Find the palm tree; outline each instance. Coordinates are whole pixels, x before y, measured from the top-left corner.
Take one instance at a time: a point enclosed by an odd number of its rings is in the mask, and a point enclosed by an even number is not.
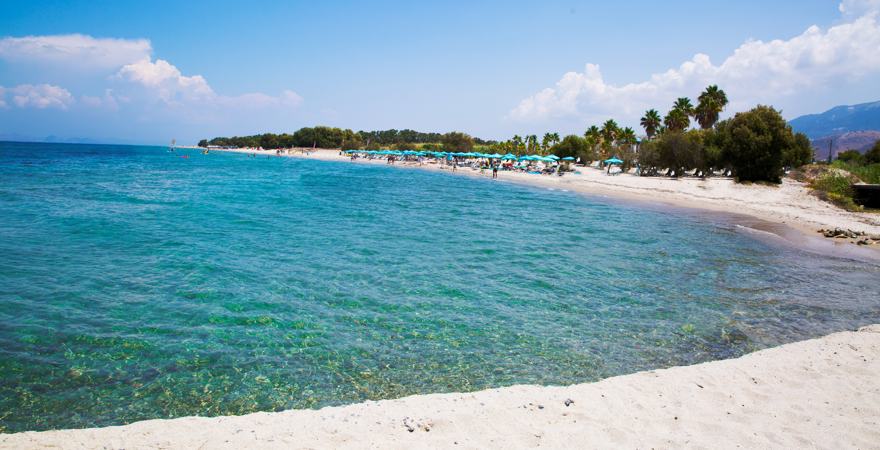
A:
[[[641,119],[640,124],[645,130],[648,139],[652,139],[662,124],[662,119],[658,111],[654,109],[649,109]]]
[[[523,144],[523,142],[522,138],[518,135],[514,135],[512,139],[512,142],[514,150],[519,155],[519,151]]]
[[[552,138],[552,134],[548,132],[546,133],[545,133],[542,139],[541,146],[544,151],[545,151],[551,146]]]
[[[720,113],[728,103],[727,95],[723,90],[719,89],[717,85],[709,85],[698,98],[698,106],[696,107],[694,117],[704,130],[710,128],[718,121]]]
[[[690,99],[686,97],[679,97],[673,105],[673,109],[677,109],[682,111],[688,116],[694,116],[694,107]]]
[[[687,114],[679,108],[674,108],[664,117],[664,125],[668,131],[684,131],[690,124],[690,120]]]
[[[527,152],[534,151],[538,146],[538,139],[536,135],[530,135],[526,137],[527,147]]]
[[[551,144],[554,145],[558,144],[560,141],[560,135],[556,132],[554,132],[550,134],[551,138]]]
[[[602,157],[611,155],[609,154],[613,151],[615,143],[620,132],[620,128],[613,119],[608,119],[602,126],[599,133],[601,138],[601,145],[604,153]]]
[[[635,131],[631,127],[627,127],[621,130],[619,135],[618,140],[621,145],[633,145],[637,143],[637,139]]]
[[[617,124],[613,119],[608,119],[602,126],[600,130],[601,137],[605,142],[609,143],[613,142],[616,138],[620,130]]]

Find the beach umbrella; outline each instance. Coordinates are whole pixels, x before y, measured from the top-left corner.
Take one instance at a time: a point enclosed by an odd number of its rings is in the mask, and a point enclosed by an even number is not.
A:
[[[562,160],[569,161],[574,161],[576,158],[570,156],[562,158]]]
[[[500,159],[504,156],[497,153],[495,153],[493,154],[487,155],[488,158],[495,159]]]
[[[547,158],[549,158],[553,160],[559,160],[560,158],[558,156],[554,155],[548,155]]]
[[[502,157],[503,160],[515,160],[518,158],[514,155],[509,153],[503,156]]]
[[[624,162],[623,161],[615,157],[613,157],[604,161],[605,164],[621,164]]]

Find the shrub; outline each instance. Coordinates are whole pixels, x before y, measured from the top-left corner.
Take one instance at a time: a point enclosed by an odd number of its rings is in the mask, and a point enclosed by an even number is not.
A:
[[[724,134],[721,138],[722,159],[729,162],[738,181],[764,181],[780,183],[785,151],[794,145],[794,138],[791,129],[778,111],[771,107],[760,105],[748,112],[738,113],[721,128]]]
[[[832,170],[814,180],[811,186],[817,193],[820,197],[841,207],[848,210],[857,210],[861,208],[853,202],[854,193],[852,186],[852,179],[839,171]]]
[[[878,140],[868,152],[864,155],[864,160],[866,164],[880,164],[880,140]]]
[[[444,150],[450,152],[468,152],[472,151],[474,143],[473,139],[467,134],[459,132],[451,132],[443,135],[441,140]]]
[[[796,168],[811,163],[813,159],[813,150],[811,142],[805,134],[801,133],[792,134],[791,142],[783,151],[783,167]]]
[[[559,143],[552,147],[552,152],[556,155],[562,157],[570,157],[581,158],[582,162],[592,161],[595,157],[592,150],[585,139],[576,135],[567,135]]]
[[[861,154],[856,150],[847,150],[842,152],[837,155],[837,159],[840,161],[857,164],[861,163],[863,158]]]

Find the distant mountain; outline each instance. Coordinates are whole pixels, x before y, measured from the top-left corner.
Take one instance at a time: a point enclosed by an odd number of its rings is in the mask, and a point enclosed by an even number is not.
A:
[[[812,140],[853,131],[880,131],[880,101],[848,106],[838,106],[820,114],[805,115],[794,119],[789,122],[794,130],[805,134]]]
[[[858,151],[864,153],[874,145],[880,138],[880,131],[856,131],[842,133],[811,140],[814,149],[814,153],[817,160],[826,160],[828,156],[829,147],[830,145],[833,157],[843,151],[853,149]]]

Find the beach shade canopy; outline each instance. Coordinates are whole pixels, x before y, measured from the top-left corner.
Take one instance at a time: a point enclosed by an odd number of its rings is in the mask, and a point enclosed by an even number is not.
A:
[[[502,155],[502,159],[507,160],[514,160],[518,158],[514,155],[509,153],[503,156]]]
[[[562,160],[569,161],[573,161],[576,159],[573,157],[569,156],[567,157],[563,157]]]
[[[487,155],[488,158],[495,159],[499,159],[503,157],[504,156],[497,153],[495,153],[493,154]]]
[[[624,162],[623,161],[615,157],[614,157],[604,161],[605,164],[621,164]]]
[[[554,160],[559,160],[560,158],[558,156],[554,155],[549,155],[546,157]]]

